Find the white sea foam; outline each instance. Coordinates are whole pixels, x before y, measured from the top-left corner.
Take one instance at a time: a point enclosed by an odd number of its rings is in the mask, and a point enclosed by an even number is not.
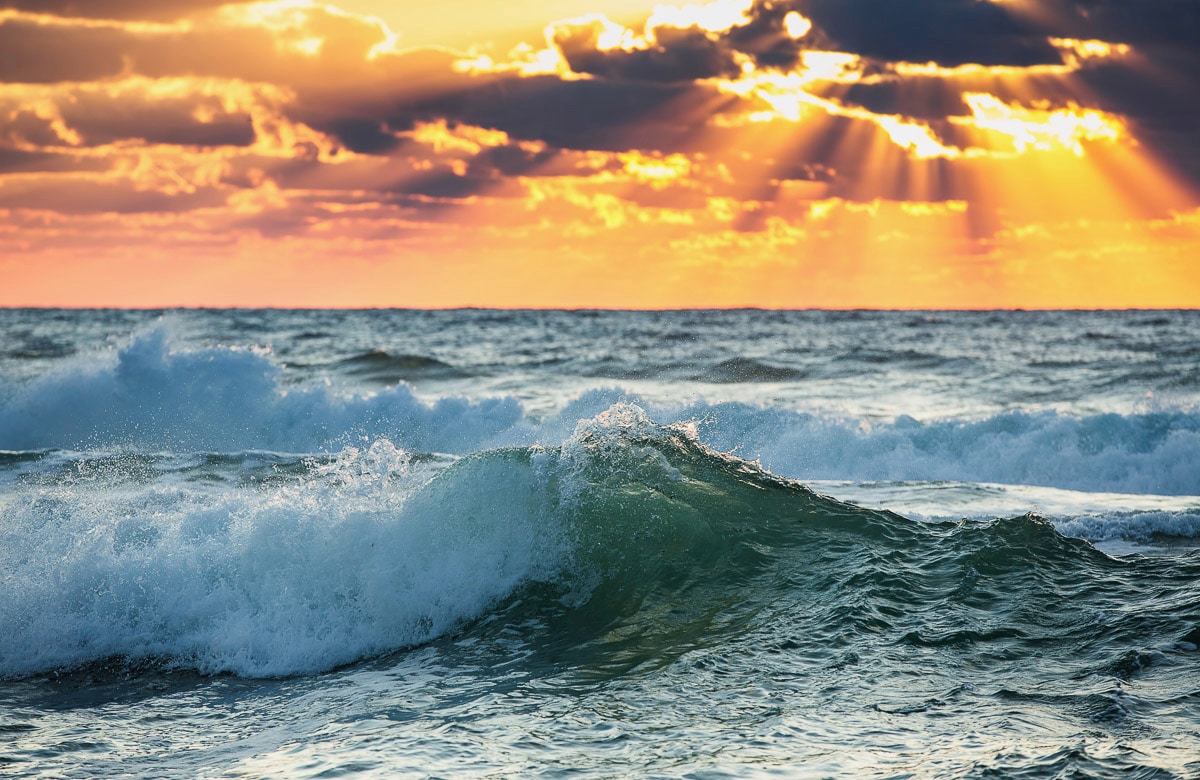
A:
[[[248,676],[277,676],[323,670],[373,654],[425,641],[477,616],[524,581],[552,575],[566,549],[538,508],[550,506],[536,471],[497,457],[471,463],[471,479],[430,480],[390,443],[380,440],[366,450],[350,449],[303,480],[283,486],[214,490],[184,482],[93,493],[64,484],[57,488],[6,493],[0,532],[0,570],[6,574],[0,600],[0,676],[21,675],[118,656],[133,660],[154,658],[211,673],[227,671]]]
[[[97,358],[80,358],[30,383],[10,389],[0,405],[0,449],[128,449],[140,451],[246,451],[335,452],[363,437],[388,439],[409,450],[463,454],[494,446],[561,442],[581,419],[589,419],[623,398],[644,405],[658,422],[695,420],[703,443],[754,460],[780,475],[801,479],[934,480],[1035,485],[1090,491],[1176,495],[1200,495],[1200,412],[1188,409],[1080,416],[1048,411],[1011,411],[982,419],[921,421],[904,416],[882,421],[734,402],[656,406],[616,388],[584,391],[556,413],[534,420],[515,398],[444,397],[425,402],[406,383],[373,392],[342,391],[325,385],[291,386],[282,381],[281,370],[266,354],[238,348],[175,349],[161,324],[133,338],[124,348]]]
[[[947,480],[1034,485],[1089,491],[1178,495],[1200,495],[1200,416],[1194,412],[1167,412],[1126,415],[1108,414],[1079,418],[1051,412],[1010,412],[975,421],[950,420],[922,422],[903,416],[891,422],[880,423],[732,404],[688,408],[675,414],[710,420],[700,428],[703,440],[719,449],[733,449],[743,457],[760,459],[765,467],[782,475],[805,479],[896,480]]]
[[[888,509],[910,518],[931,522],[1009,517],[1032,513],[1050,520],[1060,533],[1097,542],[1124,541],[1146,543],[1167,539],[1200,540],[1200,496],[1163,496],[1073,491],[1055,488],[945,481],[920,482],[906,481],[860,482],[838,480],[809,482],[819,492],[865,507]]]
[[[419,400],[405,383],[371,394],[345,395],[326,387],[292,388],[282,384],[280,368],[267,356],[251,350],[232,348],[172,350],[166,327],[161,324],[138,335],[116,353],[78,359],[15,391],[0,409],[0,449],[101,448],[119,447],[176,451],[237,451],[260,449],[300,452],[337,451],[354,437],[391,435],[408,449],[468,453],[497,432],[510,428],[522,417],[521,405],[511,398],[486,399],[476,403],[463,398],[445,398],[429,405]]]
[[[596,572],[576,570],[580,528],[571,526],[576,501],[596,478],[617,480],[616,495],[627,496],[623,483],[659,497],[658,484],[686,481],[649,441],[664,441],[665,431],[637,406],[619,405],[577,425],[557,449],[516,448],[471,455],[453,462],[416,460],[384,438],[291,471],[276,481],[233,482],[196,479],[203,471],[167,468],[146,476],[127,458],[75,470],[80,476],[14,485],[0,494],[0,570],[6,575],[0,597],[0,676],[17,676],[117,657],[156,660],[209,672],[271,677],[319,671],[435,638],[485,613],[525,583],[561,581],[567,572],[588,590]],[[922,499],[932,506],[1019,508],[1020,500],[1044,504],[1061,533],[1097,540],[1147,541],[1162,536],[1200,538],[1200,512],[1183,499],[1157,499],[1141,510],[1135,498],[1038,489],[1024,493],[996,485],[885,484],[871,505],[918,508]],[[621,559],[620,541],[614,537],[602,545]],[[1065,507],[1085,510],[1070,517],[1052,517]],[[89,470],[127,469],[97,478]],[[623,535],[623,525],[602,528],[603,533]]]
[[[1139,542],[1152,542],[1166,538],[1189,540],[1200,540],[1200,511],[1147,511],[1143,512],[1118,512],[1083,515],[1056,519],[1055,528],[1065,535],[1087,539],[1094,542],[1104,542],[1116,540]]]

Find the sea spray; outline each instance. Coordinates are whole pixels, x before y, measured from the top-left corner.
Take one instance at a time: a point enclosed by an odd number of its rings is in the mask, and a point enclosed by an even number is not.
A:
[[[290,481],[231,490],[167,478],[86,502],[70,483],[7,500],[0,558],[7,585],[0,600],[0,674],[10,677],[112,658],[252,676],[278,676],[320,671],[374,654],[427,641],[476,616],[530,578],[549,576],[562,553],[557,535],[534,513],[545,504],[541,486],[527,466],[498,455],[433,477],[388,441],[380,440],[365,449],[349,448],[328,464],[312,466]]]
[[[628,391],[598,388],[577,395],[552,415],[530,416],[517,398],[446,396],[431,401],[420,399],[408,383],[352,392],[322,383],[298,385],[284,381],[279,365],[261,351],[230,347],[194,349],[173,347],[168,328],[160,323],[109,354],[68,358],[66,365],[8,392],[9,398],[0,408],[0,449],[15,451],[58,449],[115,449],[182,452],[263,450],[298,453],[336,452],[364,438],[385,438],[410,451],[464,454],[487,447],[561,442],[581,419],[589,419],[622,400],[638,404],[660,422],[695,421],[702,442],[758,461],[776,473],[798,479],[947,480],[1034,485],[1078,490],[1175,495],[1200,495],[1200,411],[1185,409],[1079,416],[1050,411],[1010,411],[978,419],[917,420],[903,415],[887,421],[725,402],[661,406]]]
[[[8,342],[0,356],[0,771],[25,776],[392,776],[513,777],[570,772],[585,776],[841,777],[1200,777],[1195,745],[1200,629],[1197,451],[1197,312],[781,312],[199,311],[161,312],[0,310]]]
[[[512,398],[491,398],[476,403],[464,398],[444,398],[432,403],[421,402],[406,383],[366,394],[340,393],[326,386],[294,387],[282,383],[280,367],[260,351],[238,348],[172,349],[166,326],[158,325],[145,331],[111,354],[81,357],[17,389],[0,411],[0,448],[11,450],[121,448],[157,451],[239,451],[255,449],[295,452],[336,451],[362,436],[388,436],[410,450],[464,453],[472,450],[498,432],[511,428],[521,415],[520,405]]]

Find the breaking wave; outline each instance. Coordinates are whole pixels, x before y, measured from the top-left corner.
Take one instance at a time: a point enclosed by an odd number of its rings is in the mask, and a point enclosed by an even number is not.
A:
[[[113,659],[251,676],[281,676],[316,672],[463,631],[486,637],[499,629],[486,615],[504,615],[502,625],[570,647],[604,634],[620,636],[621,651],[661,654],[666,647],[703,642],[738,628],[714,618],[727,607],[751,621],[762,611],[793,609],[809,623],[807,642],[823,647],[848,634],[876,633],[893,642],[941,647],[993,640],[1040,647],[1056,639],[1037,624],[1040,609],[1071,600],[1083,622],[1096,620],[1084,606],[1128,581],[1178,594],[1171,608],[1196,609],[1196,564],[1156,569],[1142,562],[1114,560],[1031,515],[990,522],[922,523],[836,501],[697,442],[689,426],[659,426],[636,406],[619,405],[579,425],[558,447],[502,447],[446,462],[412,457],[385,440],[323,460],[299,460],[277,481],[253,481],[233,490],[182,476],[143,478],[139,490],[113,490],[79,501],[87,485],[66,480],[8,501],[0,557],[7,583],[0,601],[0,676],[23,676]],[[1096,640],[1145,630],[1146,614],[1131,615],[1090,633]],[[1063,626],[1061,641],[1079,642],[1079,626]]]
[[[125,347],[97,358],[79,358],[31,382],[0,389],[0,449],[14,451],[120,449],[180,452],[262,450],[305,453],[335,452],[366,439],[385,438],[408,451],[464,454],[493,447],[562,441],[579,419],[592,417],[620,400],[640,404],[661,422],[696,421],[700,441],[715,449],[758,460],[772,472],[797,479],[908,480],[951,480],[1044,486],[1077,490],[1188,496],[1200,494],[1200,413],[1193,409],[1074,416],[1052,411],[1011,411],[980,419],[918,420],[905,415],[883,422],[729,402],[659,407],[618,389],[588,390],[559,411],[545,417],[534,417],[513,397],[421,399],[404,382],[372,392],[348,392],[332,386],[287,384],[269,354],[238,348],[173,349],[165,327],[159,326],[134,337]],[[354,358],[355,364],[390,371],[410,358],[371,354]],[[728,370],[775,378],[770,367],[737,364]]]

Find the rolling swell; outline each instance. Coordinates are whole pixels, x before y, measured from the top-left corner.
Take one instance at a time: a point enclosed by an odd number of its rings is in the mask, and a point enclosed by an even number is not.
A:
[[[1150,649],[1170,659],[1192,658],[1200,598],[1194,591],[1200,559],[1184,556],[1167,565],[1112,559],[1031,515],[992,522],[924,524],[828,499],[752,464],[705,448],[688,428],[658,426],[635,406],[617,406],[580,425],[560,446],[489,450],[443,465],[415,460],[383,440],[297,473],[293,482],[216,493],[175,482],[89,504],[43,490],[18,507],[0,545],[0,567],[13,574],[0,602],[0,676],[19,677],[111,659],[257,677],[313,673],[464,632],[487,643],[498,633],[517,631],[531,649],[587,659],[589,669],[620,670],[670,662],[689,650],[766,642],[796,656],[798,664],[852,663],[881,649],[904,656],[940,649],[951,663],[982,656],[1008,668],[1049,656],[1084,671],[1117,667],[1130,651]]]
[[[423,355],[405,354],[394,354],[385,350],[374,349],[338,362],[334,367],[350,375],[376,382],[389,383],[427,379],[448,379],[468,377],[470,373],[435,358]]]
[[[1200,596],[1191,588],[1200,571],[1200,555],[1175,566],[1110,558],[1082,540],[1067,538],[1034,514],[992,521],[927,524],[829,499],[744,461],[706,449],[680,429],[653,426],[634,407],[616,408],[580,427],[561,452],[568,462],[586,452],[587,468],[570,468],[578,501],[572,520],[576,560],[571,574],[600,573],[583,604],[557,617],[580,631],[572,648],[588,647],[602,668],[665,664],[689,649],[735,647],[749,637],[779,641],[781,648],[824,661],[849,645],[855,657],[878,653],[880,646],[902,655],[937,649],[950,653],[947,663],[983,654],[1013,668],[1038,656],[1058,657],[1084,670],[1116,664],[1133,648],[1161,647],[1182,660],[1200,614]],[[1134,591],[1149,587],[1153,595],[1139,598]]]
[[[24,384],[0,385],[0,450],[21,451],[115,449],[172,453],[265,451],[330,454],[365,438],[386,438],[407,451],[463,454],[500,446],[562,441],[579,419],[596,415],[622,399],[638,403],[663,422],[697,420],[700,440],[717,450],[733,450],[761,461],[771,472],[802,480],[941,480],[1047,486],[1074,490],[1190,496],[1200,493],[1200,410],[1187,408],[1079,416],[1049,410],[1000,412],[983,418],[918,420],[903,414],[886,421],[728,401],[657,407],[620,388],[595,388],[583,391],[556,412],[544,415],[512,396],[473,398],[447,396],[426,402],[403,382],[368,392],[342,392],[320,383],[290,385],[272,357],[255,350],[221,347],[185,349],[175,346],[166,327],[160,325],[141,333],[120,348],[101,355],[69,360]],[[459,370],[429,363],[430,358],[364,352],[362,368],[389,384],[398,380],[395,361],[416,360],[418,372]],[[753,381],[783,381],[772,364],[725,362],[724,370],[751,373]]]

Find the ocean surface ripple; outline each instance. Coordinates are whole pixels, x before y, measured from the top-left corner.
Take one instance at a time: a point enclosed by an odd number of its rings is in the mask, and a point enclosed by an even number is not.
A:
[[[1200,410],[1196,385],[1200,316],[1190,312],[969,313],[697,312],[69,312],[0,310],[10,341],[0,366],[0,767],[18,776],[287,777],[1200,777]]]

